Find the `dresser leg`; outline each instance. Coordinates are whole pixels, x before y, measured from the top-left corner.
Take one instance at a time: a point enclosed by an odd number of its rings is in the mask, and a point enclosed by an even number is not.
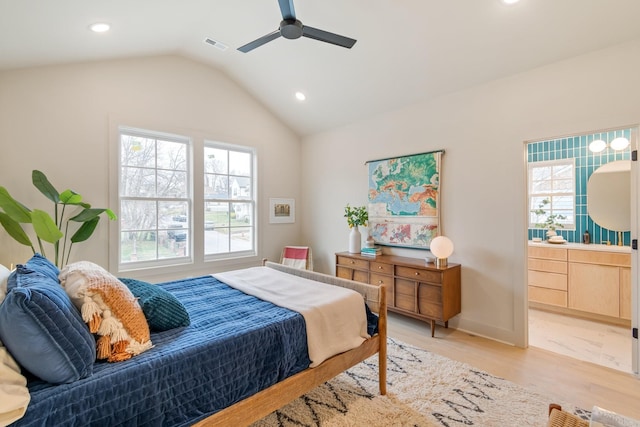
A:
[[[430,320],[431,332],[432,339],[434,337],[435,329],[435,320]]]
[[[445,321],[445,328],[448,328],[448,321],[449,320]]]

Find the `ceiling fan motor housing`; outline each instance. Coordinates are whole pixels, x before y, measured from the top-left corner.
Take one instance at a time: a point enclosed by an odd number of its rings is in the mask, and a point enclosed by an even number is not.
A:
[[[303,25],[300,20],[294,19],[286,19],[280,22],[280,32],[283,37],[289,39],[296,39],[301,37],[303,33]]]

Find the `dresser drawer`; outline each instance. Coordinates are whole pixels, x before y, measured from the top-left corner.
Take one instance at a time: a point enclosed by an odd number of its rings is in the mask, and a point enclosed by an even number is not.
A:
[[[552,305],[563,307],[567,307],[568,297],[567,292],[563,291],[537,287],[533,286],[528,286],[528,297],[529,301]]]
[[[566,292],[568,288],[567,283],[567,275],[563,274],[551,273],[532,270],[528,270],[528,285],[543,288],[554,289],[564,291]]]
[[[626,267],[631,267],[631,256],[627,253],[605,252],[592,251],[588,250],[569,250],[569,261],[571,262],[588,263],[602,265],[608,265]]]
[[[534,270],[548,272],[563,274],[567,274],[567,263],[563,261],[558,261],[542,259],[534,258],[528,258],[528,270]]]
[[[528,256],[534,258],[540,258],[557,260],[562,261],[567,261],[567,248],[557,248],[549,246],[528,246]]]
[[[343,256],[337,256],[337,264],[350,267],[369,270],[369,261],[361,259],[351,258]]]
[[[374,261],[370,262],[370,270],[372,273],[376,273],[389,275],[393,275],[393,265],[391,264],[382,263],[378,262],[372,262]]]
[[[369,284],[381,286],[380,285],[388,286],[386,287],[391,288],[393,283],[393,277],[384,275],[378,274],[372,272],[371,271],[369,280]]]
[[[397,276],[421,282],[442,283],[442,276],[440,272],[424,270],[415,268],[400,266],[396,266],[395,272]]]

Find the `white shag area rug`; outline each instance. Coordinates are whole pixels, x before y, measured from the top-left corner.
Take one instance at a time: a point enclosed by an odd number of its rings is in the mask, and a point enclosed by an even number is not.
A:
[[[359,364],[254,424],[253,427],[330,427],[347,427],[436,426],[440,427],[475,426],[546,426],[548,419],[548,404],[559,403],[564,409],[588,419],[589,412],[522,387],[473,367],[403,343],[389,338],[388,347],[387,396],[379,396],[377,355]]]

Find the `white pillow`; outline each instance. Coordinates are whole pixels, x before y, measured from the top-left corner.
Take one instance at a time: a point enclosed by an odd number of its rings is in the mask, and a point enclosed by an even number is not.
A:
[[[5,265],[0,264],[0,302],[1,304],[6,295],[7,289],[7,280],[11,272],[11,271],[4,266]]]

